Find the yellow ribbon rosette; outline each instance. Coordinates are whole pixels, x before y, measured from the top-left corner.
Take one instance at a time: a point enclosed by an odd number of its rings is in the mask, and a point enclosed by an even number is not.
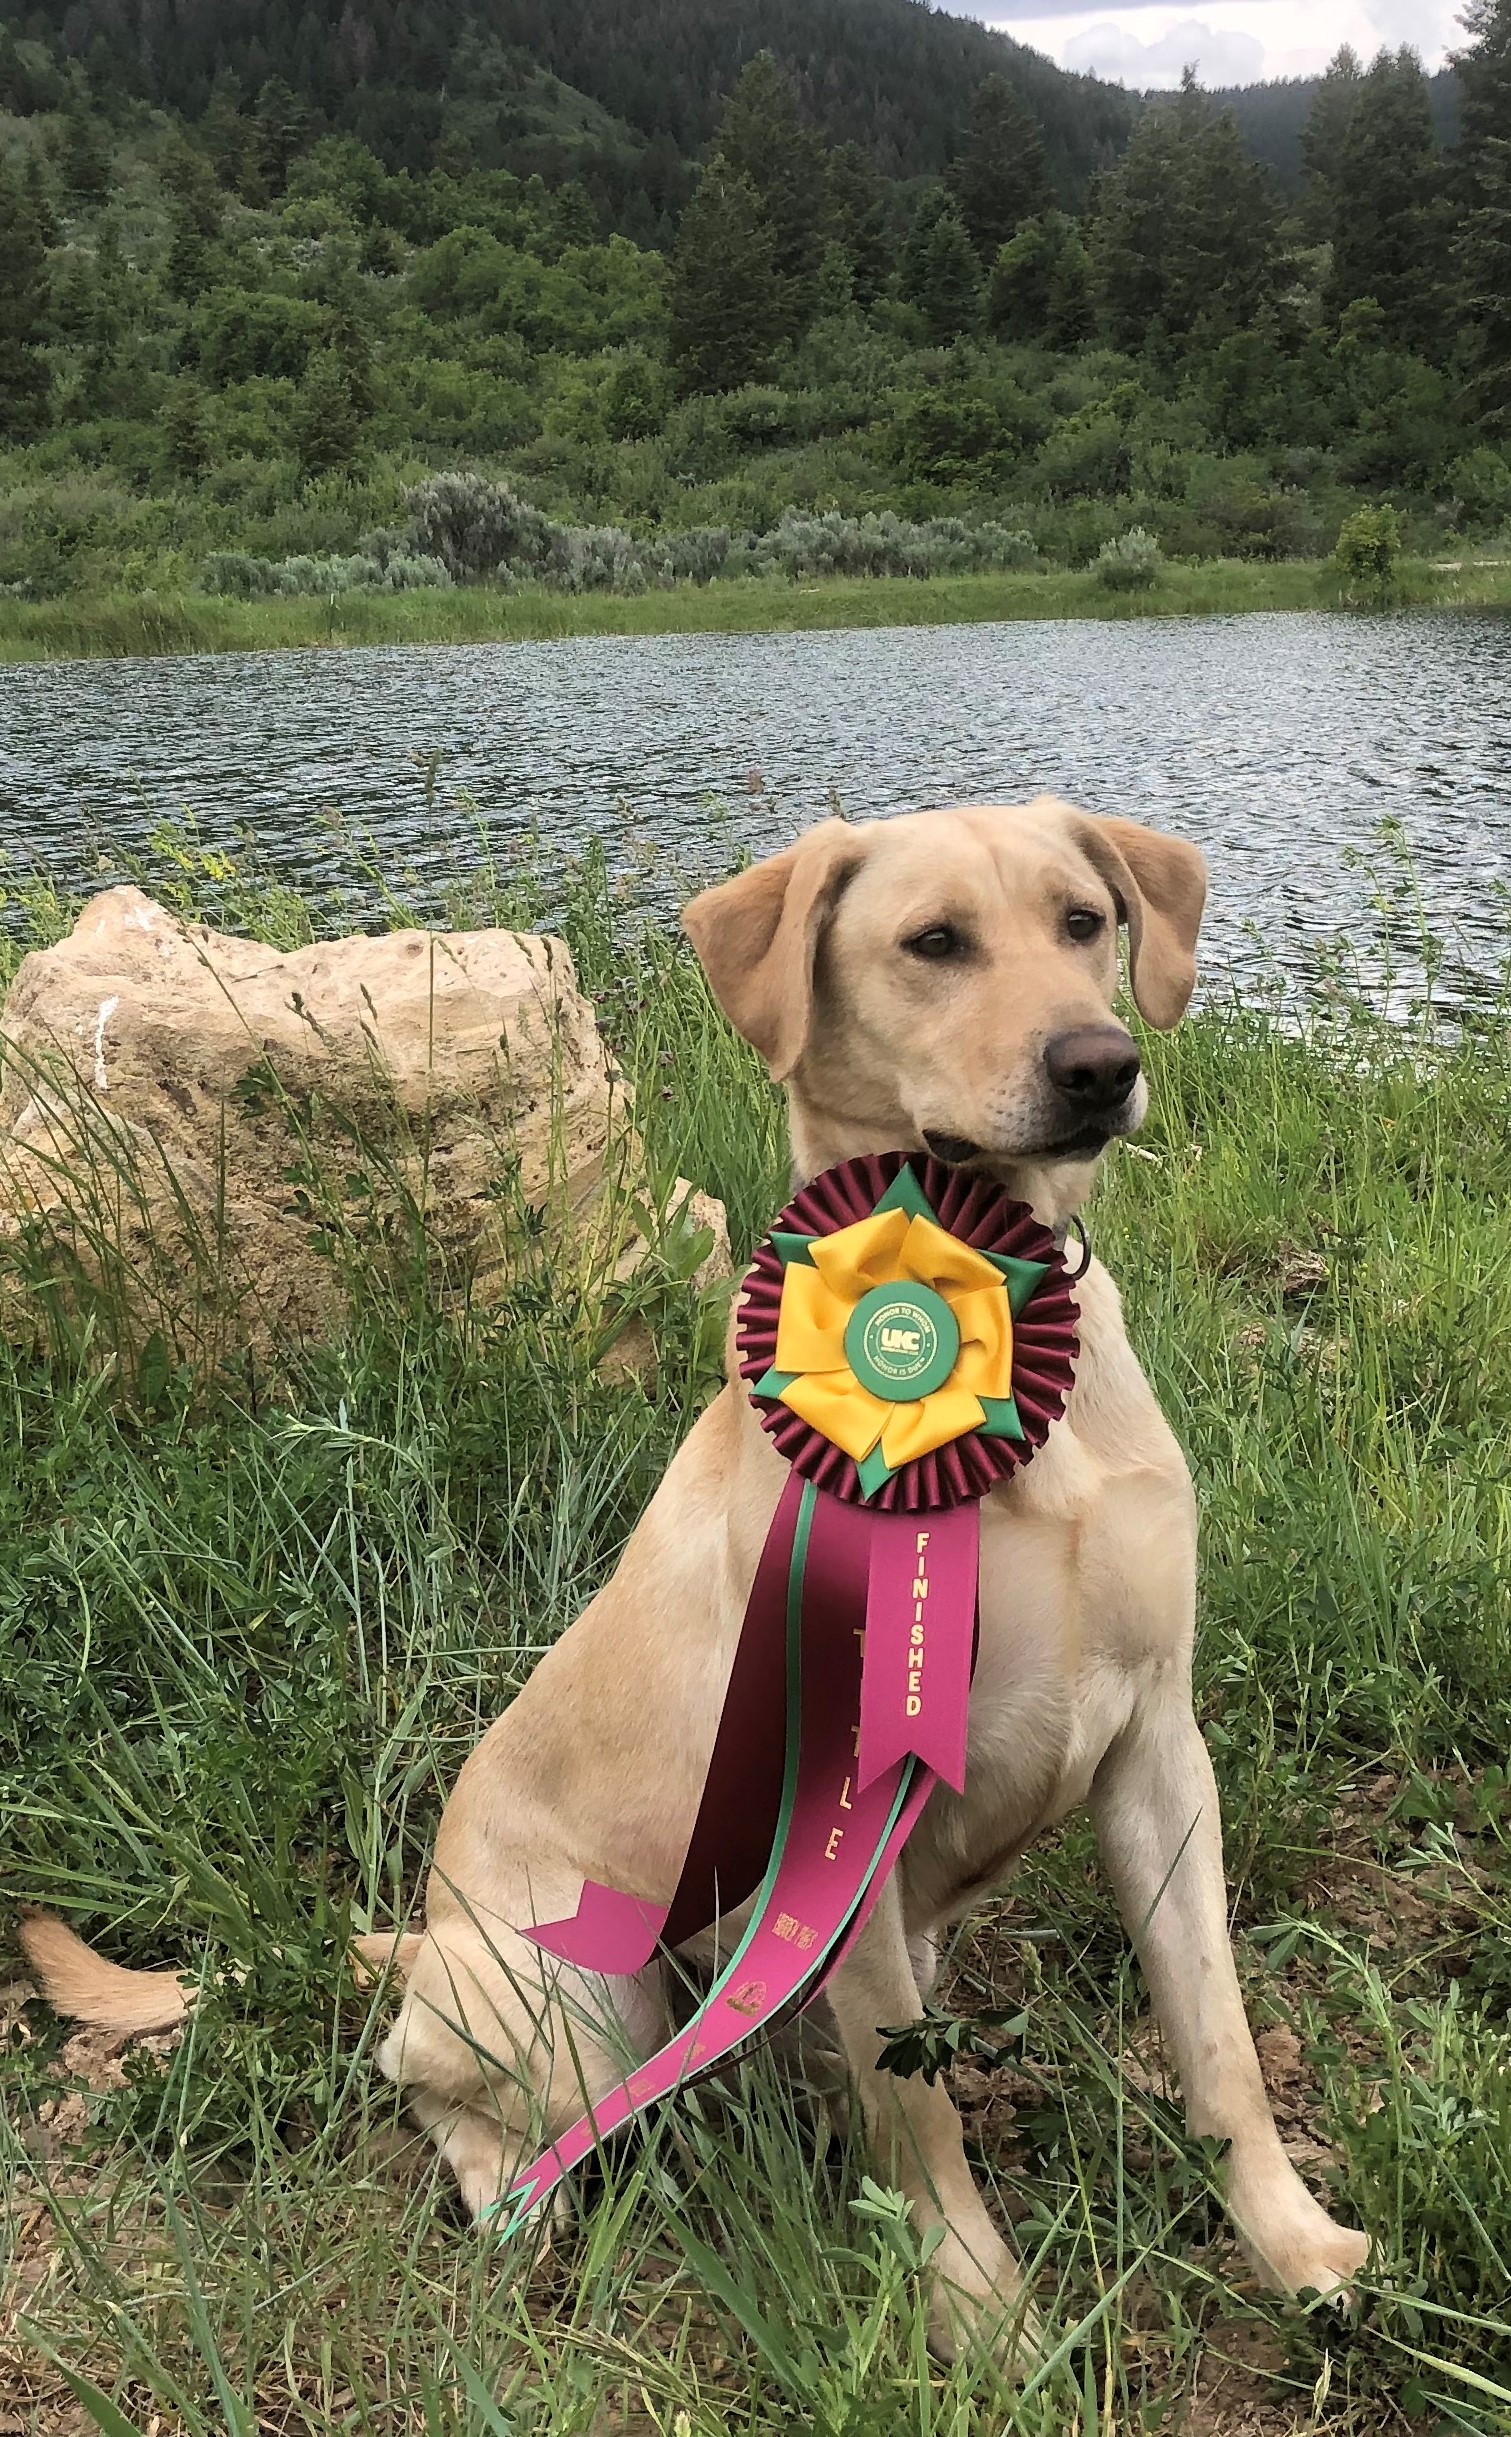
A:
[[[1013,1320],[1003,1269],[918,1212],[893,1206],[809,1244],[806,1262],[792,1262],[785,1270],[773,1369],[784,1377],[780,1401],[860,1465],[877,1455],[891,1473],[987,1423],[1012,1397]]]

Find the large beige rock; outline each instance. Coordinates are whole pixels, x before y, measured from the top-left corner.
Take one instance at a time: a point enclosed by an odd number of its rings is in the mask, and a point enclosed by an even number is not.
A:
[[[96,896],[67,940],[24,959],[0,1012],[0,1224],[12,1325],[50,1297],[137,1341],[158,1331],[174,1356],[204,1361],[243,1345],[270,1350],[338,1323],[353,1291],[408,1292],[421,1262],[443,1293],[495,1299],[521,1262],[545,1263],[562,1284],[563,1313],[633,1277],[648,1249],[629,1212],[645,1210],[642,1156],[626,1100],[562,942],[500,931],[355,937],[285,953],[184,923],[133,887]],[[682,1187],[664,1224],[714,1230],[713,1264],[728,1260],[722,1207]]]

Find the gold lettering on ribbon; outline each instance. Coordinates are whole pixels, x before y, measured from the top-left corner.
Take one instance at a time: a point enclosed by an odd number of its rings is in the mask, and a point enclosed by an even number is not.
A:
[[[931,1534],[925,1530],[915,1533],[915,1573],[912,1583],[914,1613],[905,1660],[908,1671],[904,1713],[910,1720],[919,1717],[923,1708],[924,1612],[931,1590],[925,1566],[925,1553]]]
[[[837,1826],[831,1832],[825,1852],[825,1859],[831,1861],[838,1858],[838,1846],[843,1839],[845,1832],[843,1828]]]

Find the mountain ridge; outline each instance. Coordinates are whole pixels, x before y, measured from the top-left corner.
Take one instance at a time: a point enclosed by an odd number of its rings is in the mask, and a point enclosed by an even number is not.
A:
[[[1316,77],[1269,79],[1246,86],[1211,89],[1209,98],[1217,109],[1231,109],[1252,155],[1274,171],[1287,192],[1299,191],[1303,177],[1301,138],[1313,99],[1323,79]],[[1426,78],[1429,103],[1440,144],[1447,150],[1458,140],[1461,92],[1457,73],[1449,66]]]
[[[0,22],[17,38],[44,42],[59,64],[79,63],[100,92],[132,95],[198,120],[221,77],[234,77],[245,93],[280,78],[306,103],[321,131],[356,134],[392,169],[427,169],[455,106],[489,105],[503,120],[482,165],[508,165],[521,104],[544,71],[625,126],[644,149],[656,148],[685,164],[704,149],[743,67],[759,50],[771,50],[791,76],[806,108],[830,142],[856,141],[888,178],[937,177],[947,164],[977,87],[993,72],[1007,76],[1042,123],[1053,179],[1067,204],[1080,201],[1090,177],[1117,157],[1139,110],[1136,98],[1101,80],[1073,73],[975,20],[928,7],[923,0],[621,0],[609,20],[593,0],[493,0],[485,9],[452,0],[173,0],[170,20],[167,0],[2,0]]]

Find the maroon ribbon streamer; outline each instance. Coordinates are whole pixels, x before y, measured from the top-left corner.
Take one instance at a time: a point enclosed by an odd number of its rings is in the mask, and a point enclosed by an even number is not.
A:
[[[781,1803],[786,1742],[786,1614],[789,1562],[804,1483],[790,1472],[761,1555],[741,1628],[696,1820],[675,1891],[668,1906],[630,1897],[589,1879],[575,1916],[534,1927],[528,1934],[546,1950],[586,1968],[617,1974],[633,1973],[648,1964],[659,1945],[674,1949],[740,1906],[760,1883],[770,1859]]]
[[[904,1756],[862,1788],[859,1779],[868,1546],[874,1516],[799,1483],[799,1493],[811,1499],[805,1552],[795,1545],[786,1498],[778,1509],[751,1595],[743,1637],[763,1649],[778,1618],[785,1630],[782,1682],[791,1663],[799,1668],[797,1735],[785,1734],[785,1798],[761,1904],[728,1965],[690,2022],[516,2176],[500,2204],[507,2239],[553,2187],[605,2137],[643,2108],[704,2077],[819,1991],[868,1918],[933,1787],[933,1772]],[[653,1937],[657,1908],[589,1882],[576,1917],[532,1932],[538,1942],[596,1970],[618,1970]],[[722,1803],[708,1813],[708,1842],[696,1873],[685,1863],[677,1894],[697,1908],[716,1841],[713,1823],[728,1816]],[[946,1634],[943,1617],[935,1628],[940,1675],[952,1637],[964,1660],[953,1671],[964,1712],[973,1633]]]

